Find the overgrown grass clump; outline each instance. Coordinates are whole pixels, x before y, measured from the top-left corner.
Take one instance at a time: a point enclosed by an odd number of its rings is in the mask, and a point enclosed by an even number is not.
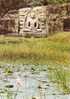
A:
[[[49,76],[49,77],[52,83],[53,82],[59,89],[63,90],[64,95],[65,94],[70,94],[70,68],[66,67],[65,67],[62,65],[56,65],[58,64],[54,65],[48,66],[49,74],[48,72]]]

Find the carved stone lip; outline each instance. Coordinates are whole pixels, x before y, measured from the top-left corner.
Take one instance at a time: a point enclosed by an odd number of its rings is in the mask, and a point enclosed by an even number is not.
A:
[[[25,29],[22,31],[27,32],[34,32],[32,31],[37,32],[42,32],[42,30],[40,29],[36,29],[35,31],[30,29]]]
[[[26,28],[22,31],[31,31],[31,30]]]

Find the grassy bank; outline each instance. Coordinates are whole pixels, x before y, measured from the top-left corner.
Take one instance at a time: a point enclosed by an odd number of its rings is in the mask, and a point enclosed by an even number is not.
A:
[[[50,63],[55,64],[53,63],[58,64],[63,64],[65,65],[70,64],[70,33],[59,33],[57,34],[56,34],[53,36],[46,38],[31,38],[15,37],[10,37],[0,36],[0,61],[12,62],[16,62],[26,64],[50,64],[48,63],[52,64]]]
[[[50,72],[50,76],[49,76],[52,81],[54,82],[54,81],[58,83],[58,85],[62,86],[62,87],[65,93],[66,92],[70,92],[69,84],[70,80],[69,77],[70,79],[70,32],[66,32],[68,33],[59,33],[52,36],[50,36],[47,38],[30,38],[16,37],[12,37],[0,36],[0,62],[2,63],[6,62],[4,63],[9,63],[26,64],[34,64],[37,66],[32,67],[32,70],[36,70],[34,69],[39,68],[45,71],[46,67],[45,68],[43,64],[47,64],[49,72]]]

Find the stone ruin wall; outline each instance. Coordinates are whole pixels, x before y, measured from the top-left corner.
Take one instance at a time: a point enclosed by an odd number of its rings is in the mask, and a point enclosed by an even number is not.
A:
[[[70,3],[68,4],[58,5],[54,5],[42,6],[30,8],[23,8],[18,10],[17,13],[13,13],[13,15],[11,12],[9,13],[3,18],[2,18],[4,21],[4,18],[7,20],[9,19],[9,21],[13,19],[13,20],[15,23],[13,27],[13,31],[15,31],[15,35],[20,35],[27,36],[25,35],[29,36],[27,35],[31,36],[35,36],[39,37],[46,36],[50,35],[56,32],[63,31],[64,31],[64,25],[63,27],[64,23],[64,19],[68,19],[66,18],[70,19]],[[30,26],[28,26],[29,23],[27,22],[30,22]],[[8,28],[11,26],[8,24],[9,27]],[[10,17],[5,17],[8,16]],[[11,34],[13,34],[12,32]]]
[[[18,13],[14,11],[15,12],[10,11],[12,12],[9,12],[2,17],[0,19],[0,34],[5,34],[3,35],[11,34],[11,35],[19,33],[18,32]]]
[[[47,11],[48,22],[49,30],[48,28],[49,32],[49,33],[53,34],[55,32],[64,31],[63,26],[64,28],[63,24],[64,26],[64,19],[65,19],[69,18],[70,20],[70,4],[65,4],[61,5],[56,5],[52,6],[54,5],[49,5],[47,8],[48,13]]]
[[[65,19],[69,18],[70,20],[70,4],[65,4],[61,5],[53,5],[43,6],[31,8],[24,8],[19,10],[19,14],[20,24],[20,34],[26,34],[27,31],[25,31],[25,26],[27,29],[27,23],[25,22],[28,18],[33,17],[38,20],[35,20],[40,23],[40,25],[41,31],[36,31],[35,34],[36,35],[40,34],[39,35],[39,36],[44,35],[46,36],[52,34],[56,32],[63,31],[64,31],[64,25],[63,27],[64,23],[64,19]],[[30,32],[34,33],[34,29],[33,27],[33,31],[27,32],[30,33],[32,33]]]

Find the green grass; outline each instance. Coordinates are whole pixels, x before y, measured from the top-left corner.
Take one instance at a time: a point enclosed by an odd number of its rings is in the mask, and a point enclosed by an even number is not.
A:
[[[31,38],[15,37],[9,37],[1,36],[0,39],[0,61],[12,62],[16,62],[26,64],[55,64],[53,63],[58,64],[69,65],[70,63],[70,34],[69,32],[67,33],[59,33],[54,35],[47,38]]]

